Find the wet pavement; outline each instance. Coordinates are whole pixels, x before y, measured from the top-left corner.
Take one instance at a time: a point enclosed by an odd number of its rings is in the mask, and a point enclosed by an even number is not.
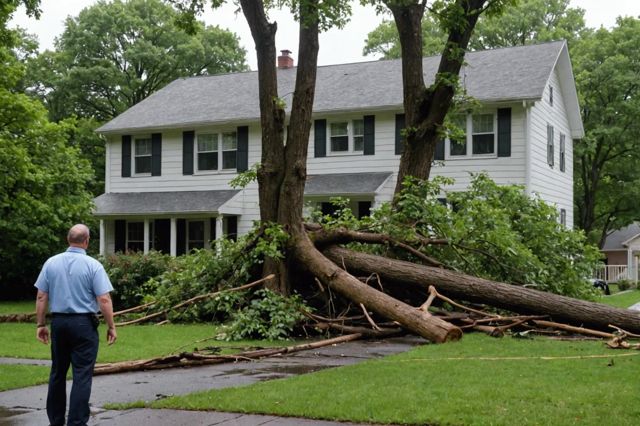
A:
[[[356,341],[283,356],[276,356],[259,360],[198,367],[138,372],[99,376],[94,378],[91,398],[92,410],[90,425],[131,425],[141,426],[162,425],[234,425],[240,426],[275,425],[307,425],[326,426],[351,424],[346,423],[234,413],[136,409],[122,411],[106,410],[101,407],[108,403],[126,403],[138,401],[151,401],[169,396],[180,395],[203,390],[237,386],[317,371],[328,368],[354,364],[367,359],[377,358],[409,350],[415,345],[424,344],[425,340],[415,337],[405,337],[373,341]],[[45,409],[47,385],[32,387],[0,392],[0,425],[44,425],[48,424]],[[47,361],[19,360],[0,358],[0,363],[25,363],[47,365]],[[66,389],[70,391],[70,381]]]

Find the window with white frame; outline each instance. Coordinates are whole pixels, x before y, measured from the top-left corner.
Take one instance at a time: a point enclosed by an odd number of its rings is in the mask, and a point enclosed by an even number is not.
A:
[[[554,166],[554,128],[553,126],[548,124],[547,127],[547,161],[549,166],[552,167]]]
[[[463,133],[450,138],[450,156],[467,156],[467,128],[467,115],[455,115],[452,120],[458,129],[456,129]]]
[[[134,174],[151,174],[152,158],[152,142],[150,137],[136,137],[134,144]]]
[[[196,140],[196,161],[197,171],[212,171],[236,168],[237,142],[237,133],[235,132],[210,133],[198,133]]]
[[[329,126],[329,149],[331,153],[358,153],[364,151],[364,119],[355,119],[355,120],[339,122],[332,122]]]
[[[461,132],[454,137],[447,139],[448,158],[459,158],[467,156],[491,156],[496,155],[497,138],[496,135],[496,118],[494,113],[481,113],[483,114],[464,115],[454,116],[453,121]]]
[[[205,236],[205,225],[204,221],[200,220],[191,220],[187,222],[187,246],[188,250],[196,249],[200,249],[204,248]]]
[[[566,209],[561,209],[560,212],[560,224],[564,226],[566,226],[567,223],[566,218]]]
[[[494,126],[494,114],[477,114],[472,116],[472,152],[474,155],[495,154],[495,146],[496,140]]]

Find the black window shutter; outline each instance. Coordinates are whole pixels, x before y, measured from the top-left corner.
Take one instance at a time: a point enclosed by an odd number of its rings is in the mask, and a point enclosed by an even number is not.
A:
[[[194,171],[194,147],[195,131],[183,131],[183,160],[182,165],[183,171],[183,175],[192,175]]]
[[[326,119],[320,119],[314,121],[314,157],[318,158],[321,157],[326,157]]]
[[[122,158],[121,177],[131,177],[131,135],[122,135]]]
[[[114,252],[126,252],[126,220],[115,220],[115,231],[114,235],[115,239]]]
[[[364,155],[375,155],[375,115],[368,115],[363,117],[364,125]]]
[[[161,149],[162,133],[154,133],[151,135],[152,143],[152,155],[151,176],[161,176],[161,153],[162,147]]]
[[[439,139],[436,143],[435,151],[434,156],[434,160],[439,161],[444,161],[445,157],[445,142],[443,139]]]
[[[239,126],[237,129],[237,159],[236,157],[237,171],[242,172],[248,170],[248,126]]]
[[[186,252],[186,219],[177,219],[176,222],[176,256],[184,255]]]
[[[498,157],[511,157],[511,108],[502,108],[498,110]]]
[[[403,140],[402,131],[405,127],[405,114],[396,114],[395,125],[395,154],[398,155],[402,154],[404,147]]]

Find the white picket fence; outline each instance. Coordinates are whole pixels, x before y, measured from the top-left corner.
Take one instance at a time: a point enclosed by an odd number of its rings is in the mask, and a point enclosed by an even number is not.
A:
[[[622,279],[628,279],[628,265],[601,265],[595,269],[594,274],[594,278],[603,280],[608,283],[614,283]]]

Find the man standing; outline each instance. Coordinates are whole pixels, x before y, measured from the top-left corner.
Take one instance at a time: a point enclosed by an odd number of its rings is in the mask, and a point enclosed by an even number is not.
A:
[[[88,227],[82,224],[76,224],[69,231],[67,237],[69,248],[64,252],[49,258],[43,266],[35,285],[38,290],[36,303],[37,325],[37,339],[45,344],[49,344],[49,330],[45,323],[47,304],[50,303],[51,321],[51,351],[52,361],[47,400],[47,412],[50,424],[56,426],[65,424],[66,398],[66,376],[71,363],[73,371],[73,381],[70,397],[68,425],[86,425],[90,417],[89,403],[93,371],[98,351],[99,339],[97,330],[98,320],[96,314],[99,308],[103,315],[108,326],[107,339],[109,346],[116,341],[117,335],[113,318],[113,308],[109,292],[114,290],[102,264],[86,254],[90,236]]]

